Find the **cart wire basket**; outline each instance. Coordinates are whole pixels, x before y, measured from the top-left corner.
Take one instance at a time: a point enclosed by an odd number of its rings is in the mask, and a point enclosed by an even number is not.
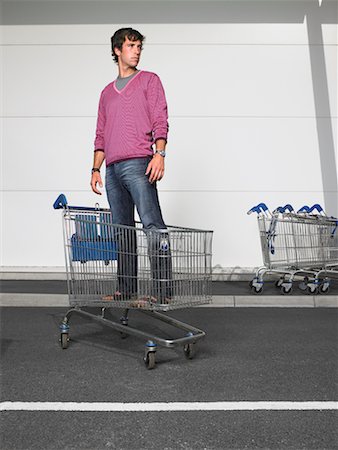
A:
[[[276,281],[276,286],[280,288],[283,294],[291,294],[294,279],[301,279],[300,288],[313,294],[329,292],[330,278],[338,278],[338,222],[336,218],[327,216],[320,205],[316,204],[311,207],[304,206],[295,212],[292,206],[288,204],[283,207],[278,207],[271,213],[265,204],[261,203],[249,210],[248,214],[256,211],[263,259],[263,266],[258,269],[254,278],[250,284],[252,292],[258,294],[262,292],[264,283],[263,277],[267,274],[276,274],[281,277]]]
[[[60,327],[61,333],[61,346],[67,349],[69,341],[69,320],[71,315],[75,313],[88,317],[109,326],[122,333],[124,337],[129,334],[147,338],[145,362],[151,369],[154,365],[154,358],[157,344],[171,348],[182,343],[186,356],[192,357],[195,342],[205,336],[204,332],[164,314],[171,310],[207,304],[212,301],[211,289],[212,269],[212,231],[170,226],[165,229],[144,229],[140,223],[136,223],[135,227],[113,224],[110,209],[101,208],[97,205],[93,208],[68,205],[66,198],[62,193],[54,203],[54,208],[62,210],[66,266],[69,300],[71,308],[67,313]],[[133,308],[185,331],[185,336],[177,339],[166,339],[132,328],[128,322],[128,312]],[[123,309],[123,314],[119,321],[108,320],[106,312],[111,313],[112,308]],[[101,311],[100,315],[89,313],[87,307],[99,307]]]

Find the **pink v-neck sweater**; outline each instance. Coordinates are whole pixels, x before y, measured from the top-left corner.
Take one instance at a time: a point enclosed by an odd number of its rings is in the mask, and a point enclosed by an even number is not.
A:
[[[128,159],[148,156],[153,154],[152,145],[159,137],[167,140],[168,126],[167,104],[163,87],[159,78],[154,72],[140,71],[132,78],[122,90],[118,91],[115,85],[115,81],[107,85],[102,92],[99,103],[96,133],[94,146],[95,150],[103,150],[105,154],[106,165]]]

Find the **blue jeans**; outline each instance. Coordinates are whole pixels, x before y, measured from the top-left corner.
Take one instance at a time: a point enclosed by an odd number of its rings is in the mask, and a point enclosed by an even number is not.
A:
[[[159,202],[156,183],[150,183],[145,173],[151,157],[128,159],[109,165],[106,169],[106,189],[108,200],[112,214],[113,223],[126,226],[135,227],[134,211],[136,207],[148,239],[148,252],[150,260],[153,281],[152,288],[152,295],[159,299],[170,298],[172,294],[171,283],[172,272],[168,233],[157,231],[166,229],[163,219]],[[137,293],[137,242],[135,230],[121,228],[118,234],[118,277],[119,289],[124,295],[129,296]]]

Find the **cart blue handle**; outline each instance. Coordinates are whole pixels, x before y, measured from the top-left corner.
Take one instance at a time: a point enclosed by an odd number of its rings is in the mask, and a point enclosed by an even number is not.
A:
[[[276,209],[275,212],[284,213],[288,210],[289,212],[293,212],[294,211],[294,207],[293,209],[292,205],[288,204],[283,207],[281,207],[281,206]]]
[[[264,212],[268,211],[268,208],[265,203],[260,203],[260,204],[250,209],[247,213],[248,214],[252,214],[250,213],[256,212],[258,214],[262,212],[261,209]]]
[[[323,207],[322,209],[321,205],[317,204],[315,204],[310,208],[309,213],[314,212],[312,211],[317,210],[318,213],[323,212]]]
[[[311,207],[309,207],[305,205],[297,211],[297,213],[301,212],[305,212],[310,214],[311,213],[315,210],[317,210],[318,213],[323,212],[323,208],[318,204],[315,204]]]
[[[68,205],[66,197],[64,194],[60,194],[55,201],[53,205],[54,210],[55,209],[61,209],[76,210],[95,211],[106,211],[106,209],[102,208],[94,207],[74,206],[72,206]]]
[[[67,205],[67,200],[65,195],[64,194],[60,194],[55,201],[53,205],[53,208],[56,209],[62,209],[66,207]]]
[[[305,205],[296,212],[298,213],[304,212],[308,213],[310,208],[306,205]]]
[[[331,233],[331,237],[333,238],[338,228],[338,219],[335,224],[335,226],[332,231]]]

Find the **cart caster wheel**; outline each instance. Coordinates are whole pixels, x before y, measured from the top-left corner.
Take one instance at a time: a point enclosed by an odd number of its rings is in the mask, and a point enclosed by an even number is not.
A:
[[[257,295],[262,293],[263,291],[263,285],[259,286],[252,285],[251,287],[251,291],[252,293]]]
[[[254,279],[250,281],[249,285],[251,292],[255,294],[259,294],[262,293],[263,289],[263,280],[259,280],[258,276],[257,278],[256,276]]]
[[[60,342],[62,350],[63,349],[67,349],[69,344],[69,337],[68,333],[61,333]]]
[[[120,323],[126,327],[128,326],[128,317],[122,316],[120,319]],[[121,331],[120,334],[121,338],[124,339],[128,337],[128,334],[124,332]]]
[[[307,286],[308,280],[303,279],[305,280],[303,281],[301,281],[298,286],[299,289],[303,291],[306,291],[307,290]]]
[[[194,357],[195,353],[195,344],[191,343],[189,344],[185,344],[183,348],[184,353],[187,359],[192,359]]]
[[[154,351],[150,351],[145,355],[144,360],[145,365],[148,370],[156,368],[155,367],[155,356],[156,352]]]
[[[300,290],[305,291],[307,290],[307,288],[309,281],[309,277],[307,276],[305,276],[302,282],[300,282],[298,287],[299,287]]]
[[[312,285],[308,285],[307,288],[307,292],[310,294],[314,295],[318,294],[319,289],[318,286]]]
[[[251,288],[255,286],[258,286],[263,285],[263,280],[259,280],[259,278],[257,277],[253,278],[249,283],[249,287]]]
[[[282,278],[278,279],[275,283],[275,287],[277,288],[280,288],[284,281],[285,281],[284,278]]]
[[[330,284],[327,282],[322,282],[324,283],[320,284],[319,289],[319,293],[322,294],[327,294],[329,292],[330,288]]]
[[[287,295],[292,293],[292,284],[287,284],[285,285],[281,285],[281,292],[283,295]]]

